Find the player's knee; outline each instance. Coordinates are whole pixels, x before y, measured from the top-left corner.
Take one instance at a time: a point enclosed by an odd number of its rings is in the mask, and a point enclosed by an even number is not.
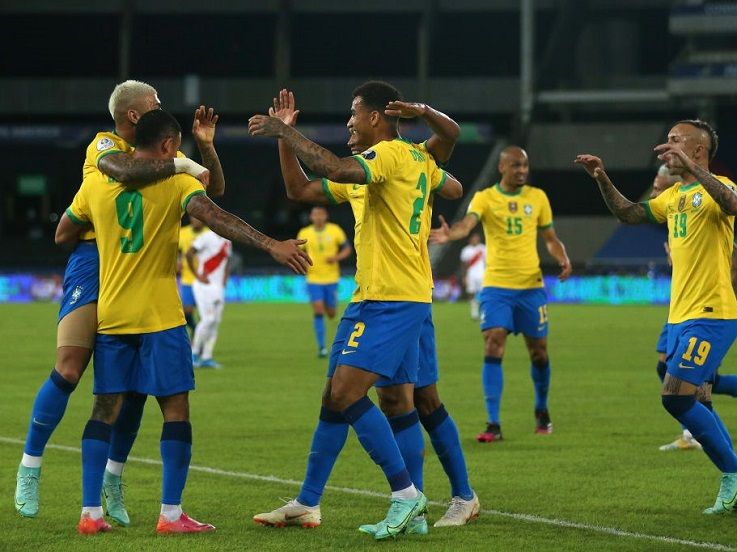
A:
[[[188,393],[182,393],[167,397],[157,397],[162,414],[165,422],[189,421],[189,408]]]
[[[437,392],[437,388],[434,384],[421,388],[416,388],[414,392],[414,403],[420,417],[427,417],[443,405]]]
[[[314,302],[312,303],[313,309],[313,313],[316,315],[323,315],[325,311],[324,304],[321,302]]]
[[[77,384],[81,378],[89,362],[92,351],[81,347],[60,347],[57,351],[57,355],[55,369],[65,380],[73,384]]]
[[[549,359],[547,353],[544,349],[543,351],[535,351],[530,353],[531,362],[532,366],[537,369],[542,370],[546,369],[549,365]]]
[[[488,332],[484,336],[484,344],[485,356],[490,356],[499,358],[503,358],[505,342],[497,333]]]
[[[415,408],[412,400],[399,390],[393,390],[390,388],[377,388],[377,394],[379,398],[379,406],[383,413],[389,418],[403,415],[409,413]]]
[[[326,315],[327,313],[328,318],[332,319],[335,317],[336,313],[336,309],[333,307],[329,307],[325,309]]]
[[[662,395],[662,401],[663,407],[675,418],[677,418],[692,408],[696,401],[695,397],[692,395]]]

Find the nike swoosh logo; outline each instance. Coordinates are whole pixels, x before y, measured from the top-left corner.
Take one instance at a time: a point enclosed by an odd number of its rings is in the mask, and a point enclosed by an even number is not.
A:
[[[43,426],[47,426],[51,424],[46,423],[43,423],[39,421],[34,417],[32,421],[35,425],[36,424]]]
[[[688,366],[681,363],[679,363],[678,367],[682,369],[692,369],[695,367],[691,366]]]
[[[725,508],[730,509],[732,508],[737,500],[737,494],[735,494],[730,501],[727,502],[723,501],[723,504]]]
[[[285,520],[291,520],[298,519],[307,515],[309,514],[307,512],[296,515],[286,515],[284,516]]]
[[[343,350],[341,353],[343,355],[351,354],[357,352],[356,350],[350,351]]]
[[[418,503],[409,511],[407,515],[399,524],[395,526],[391,526],[387,524],[387,529],[392,529],[396,530],[400,527],[407,525],[411,519],[418,515],[419,503]]]

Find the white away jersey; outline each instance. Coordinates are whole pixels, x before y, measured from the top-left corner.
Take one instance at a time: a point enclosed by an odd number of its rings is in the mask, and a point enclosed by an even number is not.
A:
[[[211,230],[208,229],[200,234],[192,243],[192,247],[197,251],[198,261],[198,275],[207,277],[211,285],[223,286],[224,277],[228,259],[231,254],[231,250],[232,246],[231,241],[220,236]]]
[[[467,267],[467,277],[475,281],[483,278],[485,270],[486,260],[486,248],[484,244],[480,243],[476,245],[467,245],[462,249],[460,258],[462,262],[466,263]]]

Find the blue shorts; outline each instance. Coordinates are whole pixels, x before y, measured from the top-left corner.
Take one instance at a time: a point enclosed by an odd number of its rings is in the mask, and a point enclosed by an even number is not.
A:
[[[663,354],[667,353],[668,349],[668,330],[669,324],[666,322],[663,326],[662,330],[658,339],[656,346],[656,352]]]
[[[699,387],[705,382],[713,382],[717,370],[727,352],[737,336],[737,320],[694,319],[675,324],[669,324],[668,333],[667,360],[667,373]]]
[[[311,304],[321,300],[327,308],[335,308],[337,305],[337,293],[338,285],[337,283],[329,284],[315,284],[307,283],[307,289]]]
[[[194,378],[191,347],[185,325],[153,333],[117,335],[97,334],[94,355],[94,394],[106,394],[133,391],[143,394],[159,397],[163,397],[194,390]]]
[[[364,301],[350,304],[339,325],[332,349],[328,374],[330,378],[336,367],[341,364],[359,368],[376,374],[392,381],[416,382],[419,359],[419,342],[423,323],[431,314],[431,303],[392,301]]]
[[[63,283],[63,296],[61,300],[58,316],[58,322],[71,312],[80,307],[98,301],[99,285],[99,255],[95,241],[91,242],[80,242],[69,257],[64,274]]]
[[[395,378],[389,379],[381,377],[376,383],[376,387],[385,387],[402,384],[410,383],[414,383],[416,388],[422,388],[437,383],[439,378],[439,374],[436,351],[434,325],[430,311],[423,322],[419,342],[419,354],[416,381],[410,379],[411,370],[400,370]]]
[[[526,336],[534,338],[541,338],[546,337],[548,332],[547,295],[544,288],[523,289],[519,290],[495,287],[484,287],[479,295],[480,309],[480,325],[482,331],[494,328],[504,328],[511,333],[521,333]]]
[[[196,306],[196,302],[194,296],[191,285],[181,284],[180,287],[180,295],[183,307],[187,308]]]

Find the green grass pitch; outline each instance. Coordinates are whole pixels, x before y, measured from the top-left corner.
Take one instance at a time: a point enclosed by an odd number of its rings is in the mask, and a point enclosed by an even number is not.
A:
[[[15,475],[34,394],[52,366],[55,340],[55,305],[0,305],[2,388],[0,404],[0,550],[321,550],[358,549],[427,550],[682,550],[737,545],[737,516],[710,518],[700,512],[714,501],[720,474],[701,452],[659,452],[657,447],[673,439],[680,429],[660,406],[654,347],[667,310],[657,307],[550,306],[550,351],[553,373],[550,408],[556,432],[549,436],[534,435],[532,383],[522,339],[511,338],[504,361],[505,385],[502,406],[503,443],[479,444],[474,441],[485,420],[480,379],[482,348],[477,325],[469,320],[467,305],[438,304],[434,308],[441,373],[440,393],[461,432],[472,483],[485,511],[477,522],[462,528],[431,530],[429,536],[401,536],[396,542],[376,543],[356,530],[359,524],[381,520],[389,503],[385,497],[349,493],[345,488],[389,494],[385,480],[351,434],[322,502],[323,525],[315,530],[263,528],[250,521],[253,514],[280,506],[280,497],[295,497],[299,488],[287,480],[301,480],[318,410],[326,363],[316,358],[308,305],[227,305],[216,352],[225,369],[197,372],[197,389],[190,398],[194,432],[193,465],[210,469],[192,469],[184,497],[185,512],[218,526],[214,535],[159,537],[153,532],[159,509],[160,466],[135,459],[158,460],[161,418],[154,400],[149,401],[142,427],[124,475],[132,527],[84,539],[76,534],[81,498],[79,441],[91,404],[91,372],[82,380],[45,455],[41,489],[41,513],[37,519],[20,519],[12,505]],[[427,438],[426,495],[440,503],[449,499],[449,486]],[[729,428],[737,432],[737,400],[717,395],[714,402]],[[445,507],[434,503],[429,514],[431,523],[441,515]],[[729,354],[723,372],[735,372],[737,357]]]

